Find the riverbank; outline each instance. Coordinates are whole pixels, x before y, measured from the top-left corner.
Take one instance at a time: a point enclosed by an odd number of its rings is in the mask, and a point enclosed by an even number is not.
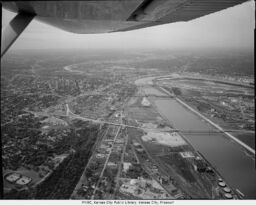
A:
[[[249,151],[234,140],[218,129],[206,120],[189,109],[183,104],[172,98],[161,98],[162,93],[169,94],[160,89],[159,90],[159,99],[157,94],[156,88],[153,87],[155,79],[159,78],[159,75],[154,78],[152,77],[144,79],[136,80],[137,86],[147,87],[147,88],[151,87],[153,90],[155,103],[151,103],[161,115],[165,119],[171,123],[177,130],[190,130],[192,133],[181,133],[189,142],[193,147],[196,150],[204,157],[225,180],[232,187],[236,190],[239,190],[246,199],[256,199],[256,184],[254,183],[256,179],[255,164],[255,160],[253,157],[253,153]],[[197,133],[198,130],[205,131],[202,133]],[[212,131],[217,130],[217,133]]]
[[[256,186],[253,182],[256,180],[256,176],[254,164],[254,160],[244,152],[242,150],[240,145],[232,140],[221,133],[211,133],[213,130],[212,125],[201,120],[195,113],[191,112],[186,108],[174,99],[160,99],[155,101],[156,106],[160,113],[165,116],[168,120],[176,129],[183,130],[190,130],[192,133],[183,133],[184,136],[196,150],[198,150],[223,177],[234,189],[239,189],[245,196],[245,198],[249,198],[253,199],[256,197],[255,194]],[[197,133],[198,130],[202,130],[206,132],[203,133]]]
[[[181,98],[175,97],[175,100],[195,114],[207,122],[220,131],[240,145],[248,151],[255,155],[255,150],[247,145],[243,142],[232,135],[224,130],[224,129],[206,117],[197,111],[189,105],[180,99]],[[173,97],[173,96],[169,91],[162,87],[160,87],[161,89],[162,90],[171,97]]]

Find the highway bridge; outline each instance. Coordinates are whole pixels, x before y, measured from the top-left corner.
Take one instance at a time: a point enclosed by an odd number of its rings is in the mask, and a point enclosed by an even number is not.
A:
[[[83,117],[79,115],[72,113],[69,108],[68,104],[66,104],[66,116],[72,117],[73,118],[80,119],[85,121],[89,121],[95,123],[106,124],[118,126],[132,128],[145,130],[150,128],[140,127],[142,126],[136,126],[125,124],[118,123],[107,121],[94,119]],[[170,131],[175,132],[179,132],[185,134],[212,134],[230,132],[235,133],[233,132],[242,133],[255,133],[255,131],[253,130],[216,130],[187,130],[173,129]],[[151,129],[154,130],[156,129]]]

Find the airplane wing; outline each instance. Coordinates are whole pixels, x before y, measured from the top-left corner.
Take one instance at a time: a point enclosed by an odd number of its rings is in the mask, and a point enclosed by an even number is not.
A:
[[[8,10],[18,13],[18,14],[6,29],[8,34],[11,32],[13,35],[6,36],[9,40],[6,44],[5,48],[2,48],[1,55],[3,55],[3,49],[7,50],[10,46],[25,28],[33,18],[40,21],[70,32],[84,34],[102,33],[128,31],[157,25],[183,21],[188,21],[197,18],[246,2],[248,0],[90,0],[78,1],[74,0],[66,1],[53,1],[50,0],[46,1],[3,1],[2,6]],[[16,29],[17,24],[18,24],[18,29]],[[5,38],[5,32],[3,36]],[[14,23],[18,21],[19,23]]]

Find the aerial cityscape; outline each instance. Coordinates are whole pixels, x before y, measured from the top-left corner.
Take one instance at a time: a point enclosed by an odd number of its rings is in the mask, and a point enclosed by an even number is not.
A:
[[[256,199],[255,143],[254,60],[252,51],[235,50],[158,50],[62,50],[30,50],[9,52],[1,61],[1,120],[2,160],[4,199],[11,199],[151,199]]]

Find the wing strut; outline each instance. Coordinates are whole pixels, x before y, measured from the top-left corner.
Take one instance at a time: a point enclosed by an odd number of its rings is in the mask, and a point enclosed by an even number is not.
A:
[[[16,15],[6,27],[2,33],[1,46],[1,57],[3,56],[10,47],[24,30],[34,17],[36,15],[23,12],[21,12]]]

